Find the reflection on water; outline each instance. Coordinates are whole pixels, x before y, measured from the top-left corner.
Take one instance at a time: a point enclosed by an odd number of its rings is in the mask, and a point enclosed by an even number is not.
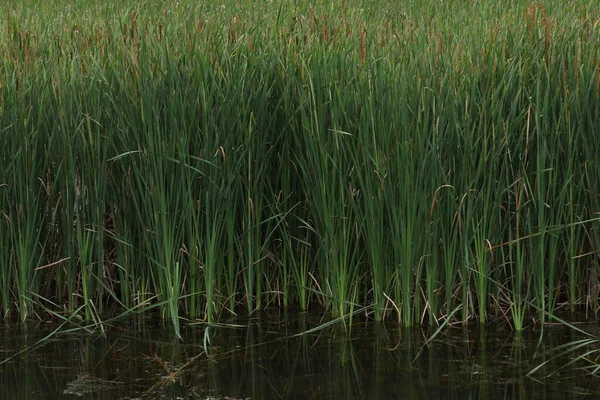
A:
[[[517,336],[506,327],[481,329],[477,326],[470,329],[450,328],[429,346],[423,346],[427,336],[432,334],[421,329],[399,330],[393,325],[357,322],[349,336],[338,326],[296,338],[291,336],[323,323],[317,316],[302,314],[265,315],[252,319],[232,322],[239,326],[211,328],[212,358],[203,354],[204,326],[191,324],[182,329],[183,341],[178,340],[155,319],[132,320],[107,328],[106,337],[85,332],[58,336],[42,346],[16,356],[0,366],[0,384],[3,398],[24,399],[88,398],[93,399],[184,399],[188,398],[235,399],[562,399],[600,398],[600,380],[587,375],[576,367],[566,368],[548,378],[546,374],[566,364],[566,358],[553,360],[539,373],[532,377],[525,376],[535,366],[547,360],[549,350],[560,344],[581,338],[581,334],[558,326],[547,326],[541,345],[537,346],[539,334],[534,332]],[[50,324],[0,326],[1,347],[0,358],[4,359],[33,344],[57,327]]]

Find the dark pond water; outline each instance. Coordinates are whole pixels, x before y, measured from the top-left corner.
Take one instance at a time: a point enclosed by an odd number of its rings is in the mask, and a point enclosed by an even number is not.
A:
[[[0,398],[13,399],[196,399],[571,399],[600,399],[600,381],[581,368],[590,365],[582,363],[554,372],[579,353],[551,360],[540,372],[526,376],[533,367],[551,358],[553,347],[582,338],[582,334],[557,325],[546,325],[542,342],[538,347],[539,332],[532,330],[516,336],[507,326],[499,325],[485,329],[453,327],[447,329],[426,346],[425,341],[435,330],[420,329],[400,330],[395,326],[358,321],[353,327],[350,336],[338,325],[298,337],[290,337],[324,323],[317,314],[262,314],[254,319],[236,320],[226,327],[211,328],[211,358],[203,353],[204,325],[188,324],[182,328],[183,340],[179,340],[155,318],[130,319],[105,328],[105,336],[83,332],[54,335],[42,345],[14,356],[16,352],[33,345],[58,327],[53,323],[0,325],[0,359],[12,358],[0,365]],[[598,324],[577,325],[600,335]]]

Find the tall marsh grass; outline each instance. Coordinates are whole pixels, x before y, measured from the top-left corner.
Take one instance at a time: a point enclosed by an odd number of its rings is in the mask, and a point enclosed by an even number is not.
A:
[[[0,28],[0,303],[1,314],[25,319],[50,306],[72,312],[82,307],[90,320],[112,308],[131,309],[154,301],[177,330],[181,315],[213,321],[222,315],[274,306],[327,307],[335,317],[351,317],[359,307],[368,306],[376,319],[393,318],[408,326],[453,315],[462,321],[506,318],[520,331],[531,317],[541,319],[565,305],[598,311],[600,242],[600,10],[596,2],[509,1],[493,2],[344,2],[198,2],[116,3],[20,1],[3,6]]]

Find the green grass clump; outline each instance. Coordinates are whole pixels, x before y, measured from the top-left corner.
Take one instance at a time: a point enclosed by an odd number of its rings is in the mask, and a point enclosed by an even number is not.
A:
[[[190,2],[45,2],[22,0],[3,7],[0,29],[0,304],[3,315],[18,315],[22,320],[39,310],[40,301],[73,311],[82,306],[89,320],[106,311],[108,304],[128,309],[155,302],[178,330],[180,315],[215,321],[222,313],[251,312],[272,305],[326,306],[336,318],[350,316],[366,305],[377,320],[392,316],[408,326],[453,315],[464,322],[504,317],[521,331],[528,316],[543,316],[566,304],[572,309],[582,304],[598,312],[600,221],[600,28],[600,6],[595,2],[510,1],[365,2]]]

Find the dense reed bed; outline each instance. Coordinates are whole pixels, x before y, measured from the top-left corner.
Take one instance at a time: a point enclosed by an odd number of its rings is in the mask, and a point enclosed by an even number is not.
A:
[[[1,314],[25,319],[44,310],[82,311],[91,320],[116,305],[124,311],[158,305],[177,330],[180,316],[213,321],[225,313],[251,312],[269,306],[324,306],[337,318],[365,309],[377,319],[394,318],[406,326],[450,317],[461,322],[505,318],[519,331],[530,318],[545,320],[560,307],[599,309],[600,211],[600,6],[595,2],[455,1],[273,2],[126,2],[42,2],[23,0],[4,6],[0,26],[0,302]]]

